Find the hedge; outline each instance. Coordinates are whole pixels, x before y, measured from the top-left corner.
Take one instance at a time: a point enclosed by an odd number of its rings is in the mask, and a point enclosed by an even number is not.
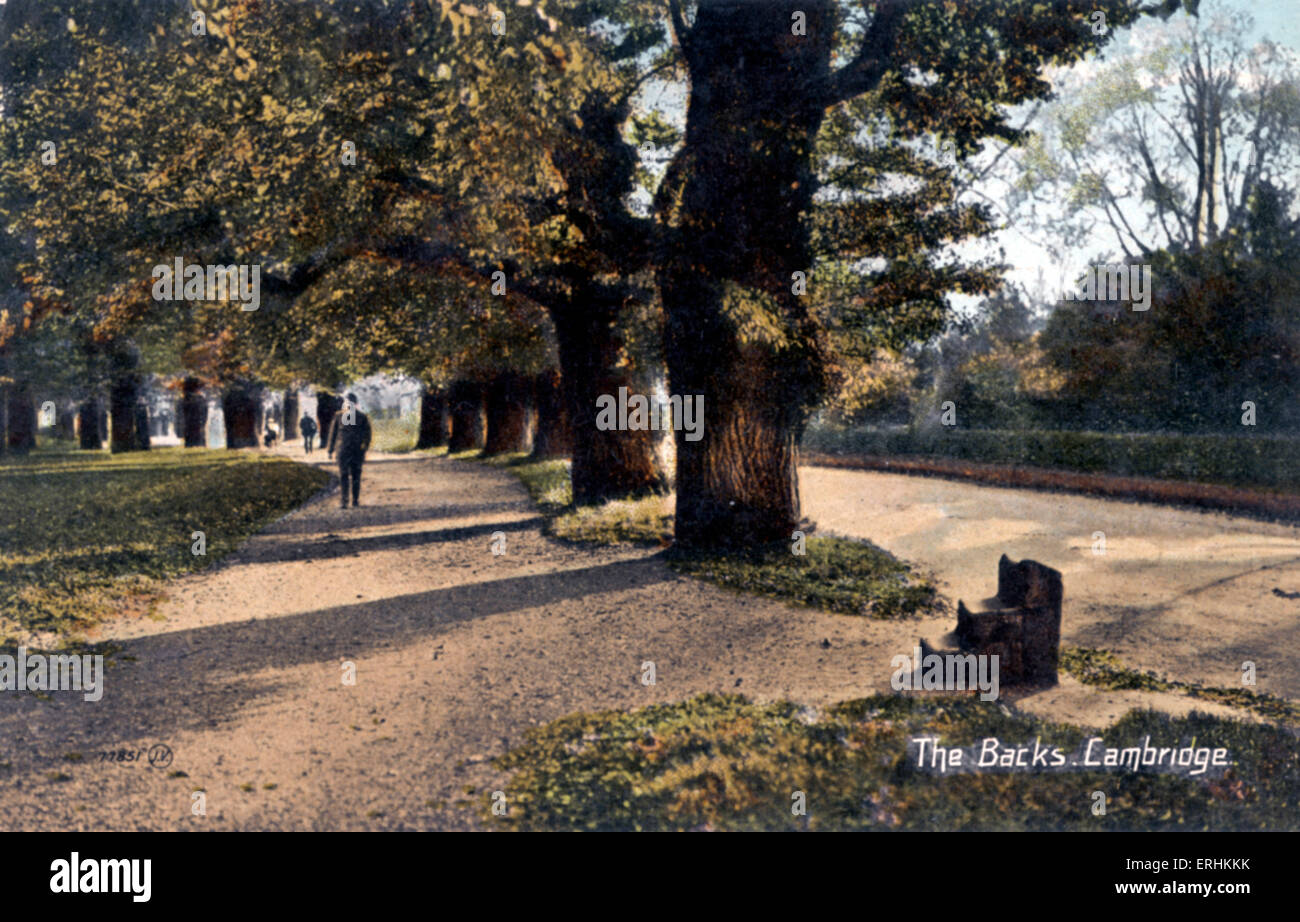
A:
[[[976,462],[1011,464],[1062,470],[1292,490],[1300,486],[1300,439],[1274,436],[1230,435],[1125,434],[1050,430],[972,430],[944,427],[925,430],[876,430],[814,426],[806,432],[801,447],[812,452],[893,457],[934,457]]]

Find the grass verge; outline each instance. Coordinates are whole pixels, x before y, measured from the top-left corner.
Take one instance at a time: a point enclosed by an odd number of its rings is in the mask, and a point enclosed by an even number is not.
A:
[[[705,694],[684,702],[635,710],[574,714],[527,732],[525,742],[493,763],[511,775],[505,789],[509,812],[495,817],[488,795],[478,802],[484,820],[512,830],[1072,830],[1232,830],[1291,829],[1299,825],[1300,758],[1294,737],[1285,730],[1192,714],[1184,719],[1135,710],[1099,736],[1093,759],[1106,747],[1193,745],[1227,748],[1231,768],[1194,777],[1123,770],[1076,769],[932,774],[917,769],[917,737],[938,737],[944,746],[981,745],[993,738],[1000,756],[1016,745],[1056,747],[1067,760],[1081,761],[1086,731],[1012,715],[978,698],[881,696],[844,702],[818,714],[786,702],[758,706],[741,696]],[[1105,814],[1093,814],[1096,791],[1105,794]],[[806,815],[796,813],[799,793],[806,804]]]
[[[505,788],[509,812],[498,817],[486,792],[477,803],[484,820],[511,830],[1200,830],[1293,829],[1300,826],[1300,750],[1287,729],[1198,714],[1180,718],[1137,709],[1099,735],[1107,747],[1182,747],[1193,742],[1228,749],[1233,766],[1219,776],[1192,777],[1119,770],[996,772],[938,775],[918,771],[915,738],[938,737],[944,745],[969,745],[993,737],[1001,750],[1020,744],[1054,746],[1068,759],[1078,759],[1086,731],[1012,713],[972,696],[881,696],[840,703],[819,715],[786,701],[760,706],[741,696],[706,694],[681,703],[624,711],[574,714],[527,732],[524,743],[493,762],[510,776]],[[709,557],[668,552],[671,567],[724,586],[836,611],[886,618],[902,617],[935,605],[935,588],[884,551],[858,542],[809,538],[802,558],[783,547]],[[666,544],[672,514],[661,497],[573,508],[566,463],[502,456],[483,460],[516,474],[547,517],[550,534],[581,542]],[[1066,648],[1061,665],[1088,684],[1174,691],[1245,707],[1279,722],[1294,717],[1294,706],[1279,698],[1166,680],[1128,670],[1110,653]],[[1097,790],[1106,796],[1105,814],[1093,813]],[[806,814],[793,812],[795,793],[803,794]]]
[[[7,511],[0,523],[0,645],[8,646],[51,635],[65,645],[110,613],[151,611],[159,580],[197,570],[235,549],[245,538],[303,502],[329,482],[327,473],[305,465],[252,452],[175,449],[111,455],[105,452],[38,452],[24,459],[7,459],[0,467],[0,507]],[[205,555],[194,554],[195,532],[203,532]]]
[[[792,553],[792,543],[727,553],[699,553],[670,548],[665,561],[676,571],[736,591],[756,594],[792,603],[842,613],[886,619],[909,617],[935,608],[940,602],[933,582],[887,552],[869,543],[837,538],[806,538],[802,554]],[[606,545],[635,544],[669,546],[673,538],[672,497],[656,496],[611,501],[597,506],[573,506],[568,463],[563,460],[535,461],[521,454],[484,457],[483,461],[516,474],[547,519],[546,533],[566,541]],[[453,457],[473,458],[472,452]]]
[[[1300,727],[1300,707],[1286,699],[1241,688],[1214,687],[1164,678],[1151,671],[1139,671],[1123,666],[1116,655],[1108,651],[1088,648],[1062,647],[1060,655],[1060,666],[1086,684],[1114,690],[1134,689],[1159,692],[1168,691],[1180,692],[1189,696],[1251,711],[1268,720]]]
[[[387,453],[400,453],[413,451],[418,438],[419,421],[418,416],[407,415],[399,418],[371,419],[372,437],[372,450]]]

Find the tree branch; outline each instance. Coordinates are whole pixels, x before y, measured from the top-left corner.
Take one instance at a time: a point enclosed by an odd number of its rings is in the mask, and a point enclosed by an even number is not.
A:
[[[883,76],[902,21],[907,11],[906,3],[901,0],[879,0],[870,27],[864,36],[858,53],[852,61],[831,75],[830,82],[825,94],[825,104],[828,106],[854,98],[875,88]]]

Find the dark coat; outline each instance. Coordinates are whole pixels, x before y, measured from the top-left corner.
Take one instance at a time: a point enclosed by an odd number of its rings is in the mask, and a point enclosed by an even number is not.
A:
[[[339,460],[352,459],[364,460],[364,456],[371,444],[371,427],[368,417],[358,409],[351,424],[347,422],[348,415],[345,409],[337,414],[332,421],[326,453],[332,454],[337,450]]]

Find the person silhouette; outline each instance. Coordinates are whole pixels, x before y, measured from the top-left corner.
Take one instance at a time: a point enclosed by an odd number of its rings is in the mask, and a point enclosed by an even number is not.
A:
[[[304,439],[304,444],[305,454],[310,454],[313,449],[313,439],[317,432],[317,426],[315,421],[308,415],[304,415],[300,422],[300,429]]]
[[[341,484],[341,508],[348,508],[349,486],[354,507],[358,506],[362,468],[371,440],[371,428],[368,416],[359,410],[356,395],[350,392],[346,397],[346,403],[341,411],[335,415],[331,425],[326,455],[333,455],[336,450]]]

